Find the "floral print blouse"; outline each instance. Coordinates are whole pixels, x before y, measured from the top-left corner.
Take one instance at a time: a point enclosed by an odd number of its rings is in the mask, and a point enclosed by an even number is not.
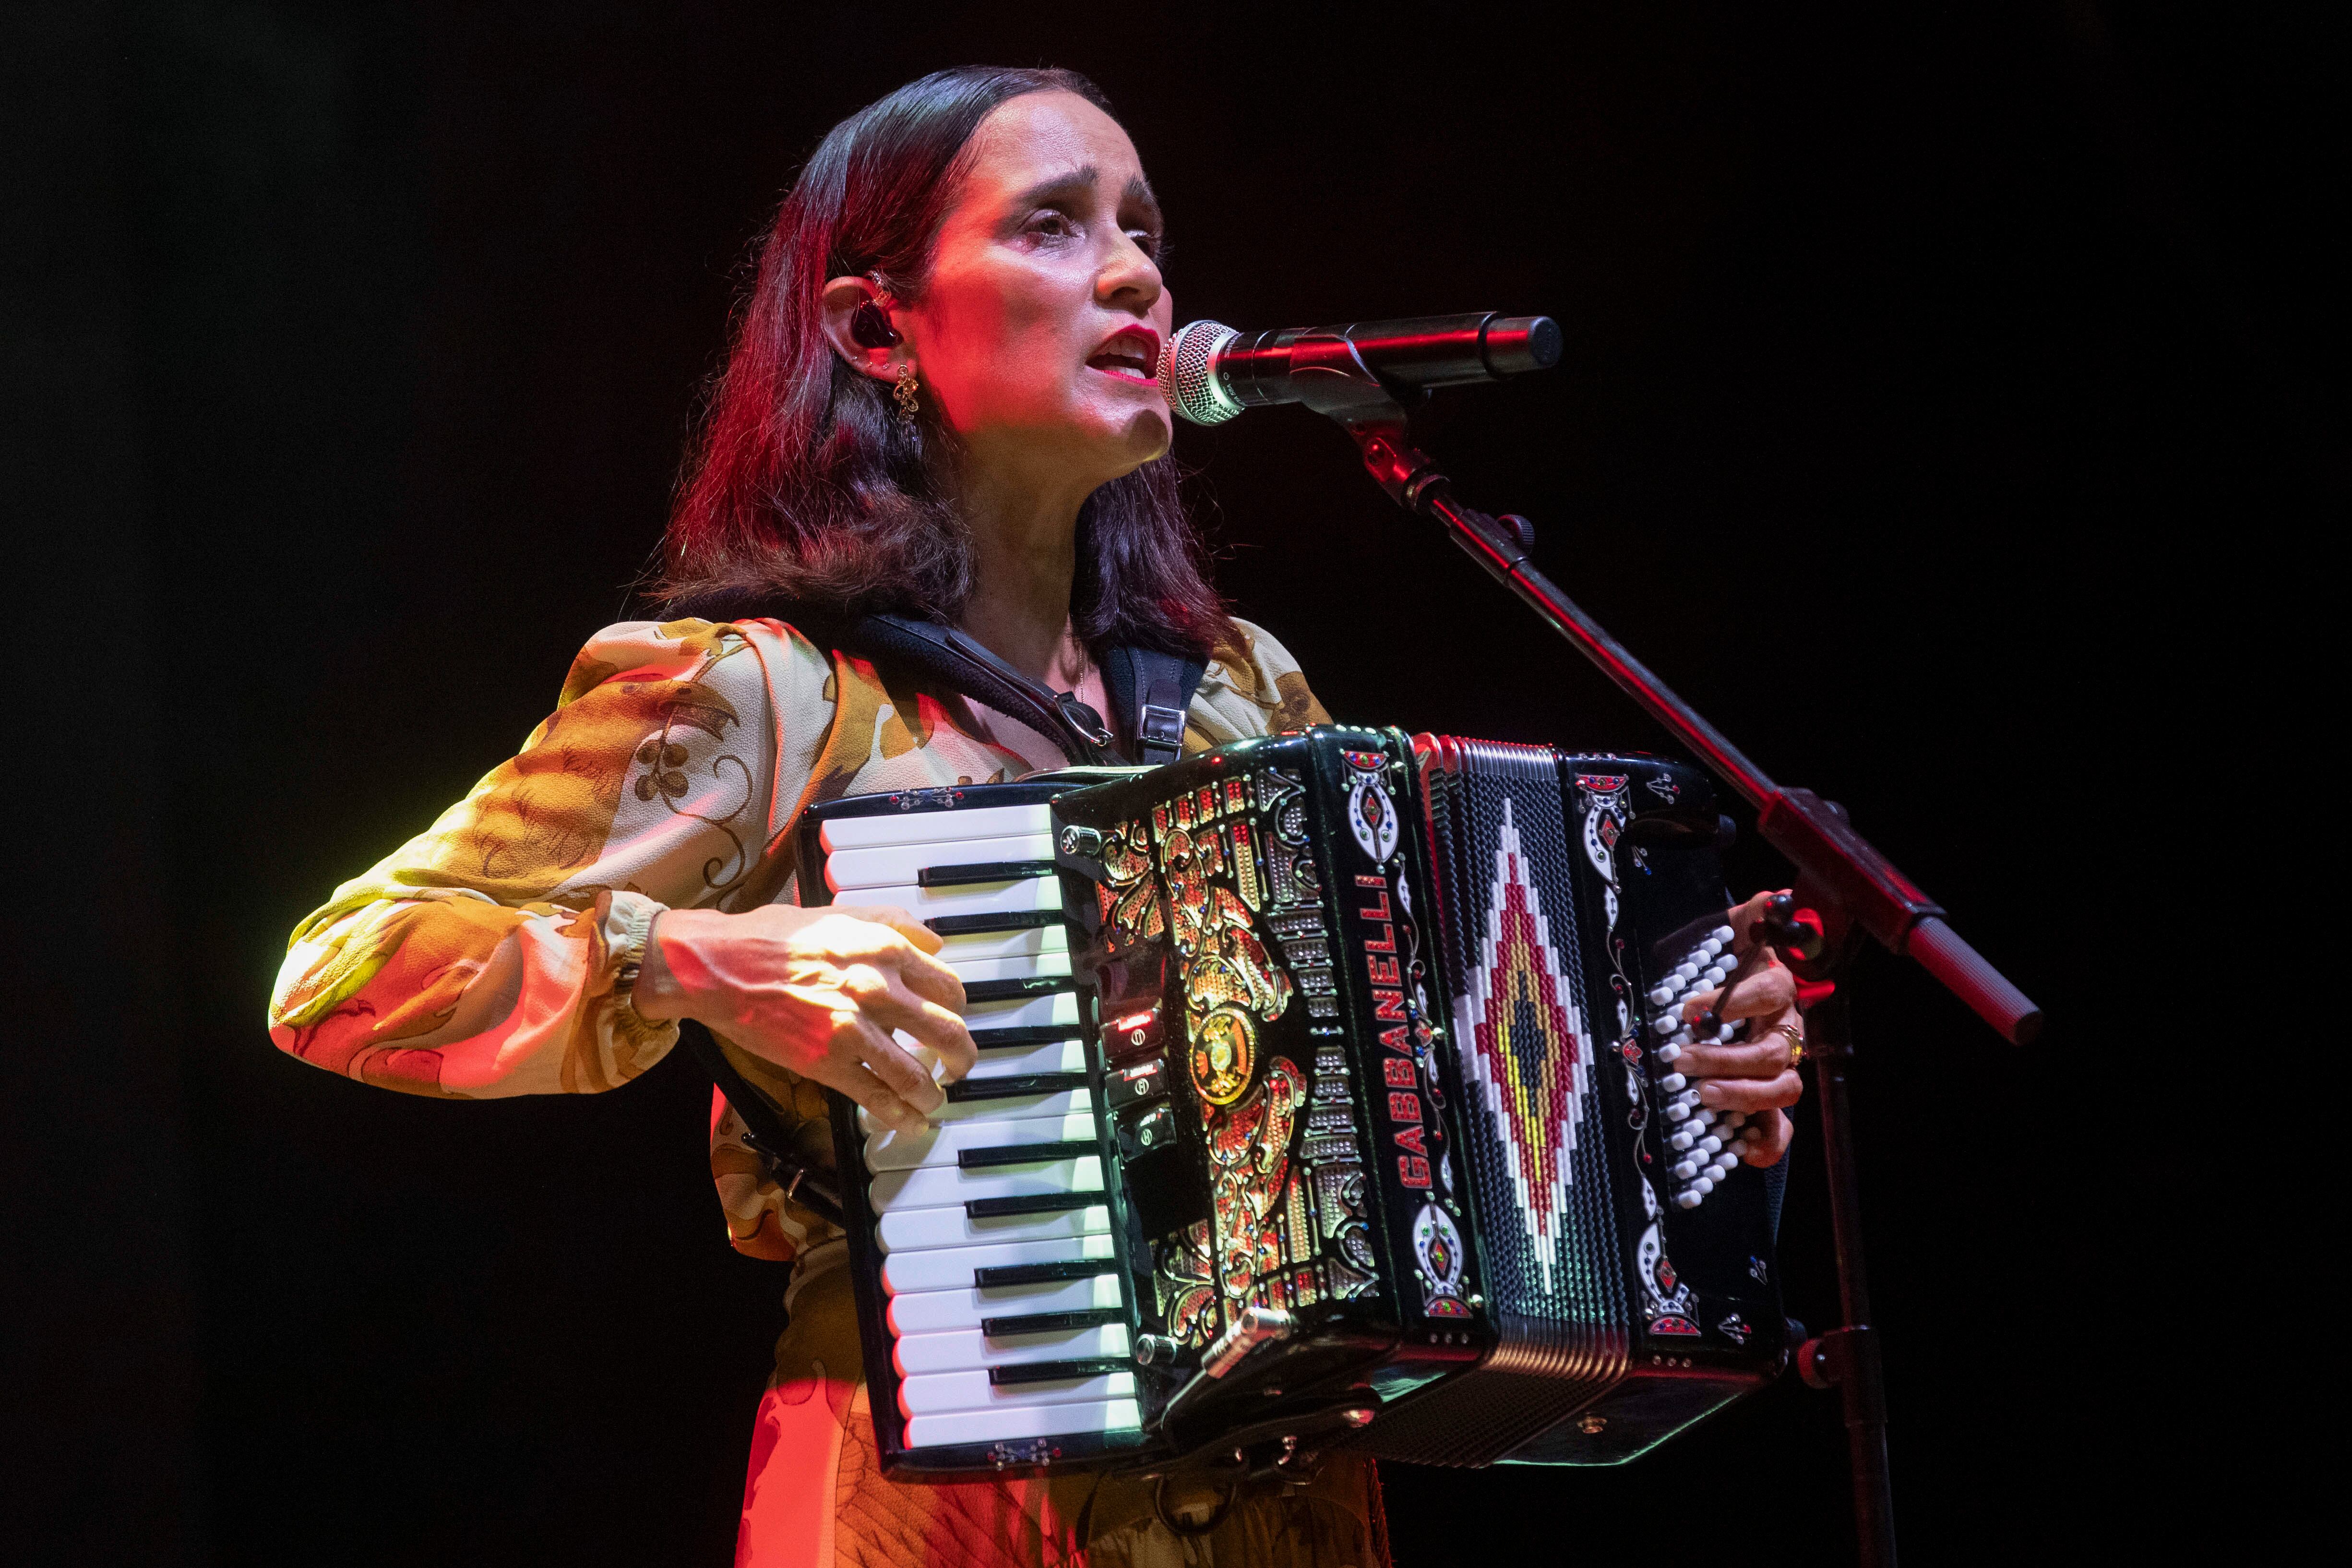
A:
[[[796,817],[808,805],[844,795],[1007,779],[1062,763],[1047,739],[898,672],[816,644],[774,619],[623,623],[596,634],[573,663],[551,717],[427,830],[350,882],[296,929],[269,1006],[272,1038],[291,1056],[373,1085],[451,1100],[606,1090],[647,1071],[675,1046],[676,1026],[647,1023],[616,1002],[614,986],[665,906],[739,910],[795,899]],[[879,1473],[840,1232],[784,1197],[744,1138],[745,1127],[714,1090],[710,1160],[731,1243],[747,1255],[793,1263],[788,1321],[754,1426],[736,1562],[742,1568],[1154,1568],[1181,1563],[1200,1568],[1381,1568],[1388,1561],[1378,1479],[1363,1457],[1334,1454],[1312,1479],[1229,1495],[1217,1522],[1180,1537],[1165,1528],[1162,1495],[1150,1480],[1055,1472],[946,1485],[895,1485]],[[1328,721],[1286,649],[1255,626],[1235,621],[1240,648],[1210,665],[1187,713],[1187,751]],[[829,1166],[833,1152],[821,1089],[720,1041],[737,1069],[779,1104],[803,1158]]]
[[[780,621],[621,623],[595,635],[574,661],[552,714],[430,828],[341,888],[296,929],[269,1006],[272,1038],[290,1055],[369,1084],[453,1100],[608,1090],[649,1069],[674,1047],[675,1025],[651,1025],[614,1002],[615,977],[641,954],[651,919],[664,906],[737,910],[795,899],[795,819],[805,806],[844,795],[1013,778],[1061,761],[1043,736],[1024,751],[972,732],[982,728],[962,698],[818,646]],[[1234,622],[1245,652],[1210,664],[1188,712],[1187,751],[1328,721],[1286,650],[1258,626]],[[751,1256],[785,1261],[836,1233],[814,1215],[782,1199],[731,1111],[714,1117],[710,1160],[733,1245]],[[815,1085],[728,1046],[734,1066],[780,1104],[813,1158],[831,1160],[822,1093]]]

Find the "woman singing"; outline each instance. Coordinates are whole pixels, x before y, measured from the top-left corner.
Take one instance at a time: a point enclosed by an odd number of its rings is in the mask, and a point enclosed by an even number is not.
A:
[[[943,1095],[902,1034],[961,1075],[975,1060],[960,985],[929,930],[891,908],[796,908],[793,824],[808,805],[847,795],[1013,778],[1066,761],[1057,737],[825,632],[875,612],[951,627],[1052,693],[1074,693],[1137,756],[1142,660],[1196,672],[1181,733],[1187,751],[1327,720],[1288,653],[1269,634],[1223,613],[1165,463],[1171,419],[1153,375],[1172,309],[1158,261],[1162,219],[1132,144],[1091,84],[1063,71],[962,68],[908,85],[834,128],[800,176],[770,234],[666,542],[665,619],[613,626],[587,642],[547,721],[429,829],[337,893],[298,928],[272,1003],[273,1038],[301,1059],[378,1086],[454,1099],[610,1089],[647,1070],[673,1047],[682,1018],[708,1024],[738,1072],[782,1112],[803,1158],[831,1160],[822,1089],[837,1089],[890,1123],[918,1127]],[[1185,1541],[1159,1519],[1148,1485],[1086,1475],[947,1486],[891,1484],[878,1474],[840,1231],[784,1197],[725,1100],[715,1098],[710,1161],[736,1247],[795,1266],[775,1372],[758,1410],[737,1562],[807,1568],[848,1564],[1382,1564],[1380,1495],[1370,1463],[1338,1456],[1307,1485],[1243,1491],[1213,1531]],[[1706,1052],[1711,1104],[1761,1113],[1763,1163],[1784,1151],[1799,1079],[1778,1045]],[[1717,1005],[1728,1017],[1793,1018],[1791,983],[1763,950]]]

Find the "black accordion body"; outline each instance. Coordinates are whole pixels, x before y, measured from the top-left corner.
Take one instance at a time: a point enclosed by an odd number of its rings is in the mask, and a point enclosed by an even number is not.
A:
[[[1343,1446],[1417,1462],[1605,1464],[1632,1458],[1775,1375],[1788,1353],[1774,1269],[1772,1184],[1735,1161],[1733,1132],[1670,1068],[1683,1043],[1677,1000],[1728,968],[1717,812],[1703,775],[1664,761],[1328,727],[1230,745],[1165,767],[858,797],[813,808],[803,825],[804,899],[900,905],[930,923],[964,983],[980,1063],[919,1136],[877,1130],[835,1096],[835,1128],[874,1420],[885,1469],[899,1479],[944,1479],[1043,1465],[1163,1466],[1196,1451]]]

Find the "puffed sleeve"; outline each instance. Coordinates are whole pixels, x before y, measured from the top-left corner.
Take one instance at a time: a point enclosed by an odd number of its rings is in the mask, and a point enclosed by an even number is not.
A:
[[[551,717],[427,830],[349,884],[296,929],[269,1006],[272,1039],[292,1056],[365,1082],[422,1094],[462,1098],[604,1090],[646,1071],[675,1044],[675,1026],[649,1024],[616,1000],[615,980],[641,958],[653,917],[664,907],[721,906],[764,900],[763,862],[776,827],[780,735],[770,663],[813,651],[794,638],[757,636],[733,625],[626,623],[597,634],[575,660]]]
[[[1297,660],[1272,635],[1252,623],[1235,618],[1233,622],[1240,645],[1222,649],[1207,668],[1188,712],[1184,744],[1188,753],[1242,739],[1331,722],[1330,718],[1310,690]]]

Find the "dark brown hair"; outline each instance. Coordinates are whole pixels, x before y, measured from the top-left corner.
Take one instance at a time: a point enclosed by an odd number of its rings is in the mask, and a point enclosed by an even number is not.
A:
[[[933,74],[899,89],[835,126],[800,174],[765,239],[668,526],[656,595],[672,612],[722,616],[805,611],[825,619],[880,611],[953,623],[973,585],[970,534],[933,479],[926,448],[941,435],[896,418],[887,385],[845,363],[824,331],[820,290],[832,277],[874,274],[895,298],[919,299],[937,233],[958,190],[961,158],[975,130],[992,109],[1024,93],[1064,89],[1109,109],[1093,84],[1068,71],[969,67]],[[1173,462],[1165,457],[1097,489],[1079,512],[1072,610],[1076,633],[1094,649],[1132,645],[1202,658],[1235,637],[1180,500]]]

